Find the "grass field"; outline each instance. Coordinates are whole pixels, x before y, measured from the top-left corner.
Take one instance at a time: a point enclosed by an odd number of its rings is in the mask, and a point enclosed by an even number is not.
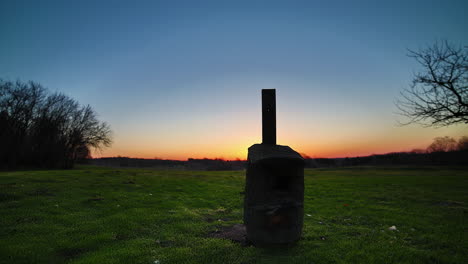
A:
[[[244,246],[227,240],[208,237],[209,232],[241,222],[245,171],[216,172],[196,171],[171,171],[90,167],[79,167],[73,170],[0,172],[0,263],[214,263],[468,263],[468,168],[372,168],[316,169],[306,170],[305,183],[305,211],[303,237],[295,247],[267,249]],[[396,226],[397,230],[389,230],[389,226]]]

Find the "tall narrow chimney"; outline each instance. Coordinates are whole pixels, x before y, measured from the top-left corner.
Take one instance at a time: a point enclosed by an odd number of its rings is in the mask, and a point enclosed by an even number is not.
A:
[[[262,89],[262,144],[276,145],[276,106],[275,93],[275,89]]]

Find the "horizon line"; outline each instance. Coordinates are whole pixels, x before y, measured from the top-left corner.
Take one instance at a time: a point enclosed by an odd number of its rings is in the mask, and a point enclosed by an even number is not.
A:
[[[155,160],[178,161],[189,161],[190,159],[197,160],[211,160],[234,161],[247,161],[247,159],[236,158],[232,159],[227,159],[220,157],[209,158],[207,157],[199,158],[189,157],[185,159],[180,159],[160,158],[156,157],[152,158],[138,157],[124,156],[118,155],[116,156],[91,157],[90,159],[94,159],[117,158],[139,159],[148,160]],[[368,157],[372,156],[385,155],[397,153],[412,153],[412,151],[393,151],[395,152],[378,153],[374,153],[366,155],[351,156],[347,156],[343,157],[344,156],[334,157],[314,157],[307,155],[303,155],[303,153],[298,153],[305,159],[342,159],[351,158]],[[413,153],[416,154],[426,154],[426,152],[422,152],[424,153]]]

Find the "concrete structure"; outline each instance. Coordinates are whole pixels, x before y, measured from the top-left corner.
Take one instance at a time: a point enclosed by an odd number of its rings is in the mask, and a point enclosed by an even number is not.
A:
[[[255,245],[262,246],[293,243],[300,239],[303,223],[304,179],[304,159],[296,152],[287,146],[276,145],[276,114],[275,89],[263,89],[262,94],[263,144],[253,144],[248,150],[248,165],[246,177],[246,185],[244,205],[244,222],[247,232],[247,239]]]

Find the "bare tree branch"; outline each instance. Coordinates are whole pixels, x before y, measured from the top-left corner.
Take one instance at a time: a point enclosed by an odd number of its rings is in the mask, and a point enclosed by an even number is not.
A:
[[[446,41],[439,42],[418,51],[408,50],[408,56],[415,59],[423,69],[416,73],[409,88],[403,90],[400,94],[400,98],[395,103],[399,111],[399,114],[405,117],[405,121],[399,121],[404,125],[414,123],[418,123],[424,126],[433,126],[438,127],[461,123],[468,124],[468,47],[458,47]]]

